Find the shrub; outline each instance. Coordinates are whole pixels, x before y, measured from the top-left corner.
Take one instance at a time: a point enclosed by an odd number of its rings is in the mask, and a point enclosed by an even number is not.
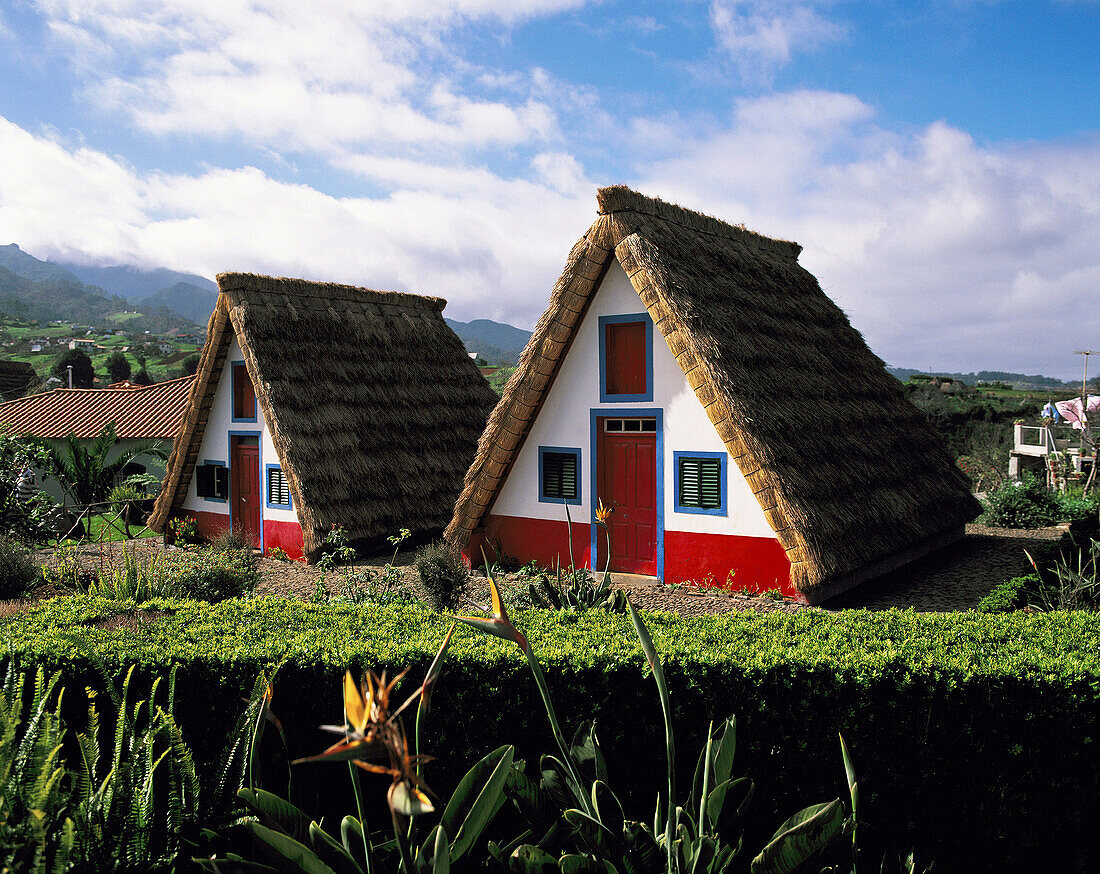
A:
[[[1027,604],[1027,593],[1038,585],[1039,579],[1036,574],[1030,574],[1000,583],[978,602],[975,609],[979,612],[991,613],[1008,612],[1019,609]]]
[[[117,513],[128,524],[143,524],[148,515],[148,507],[147,503],[150,499],[149,495],[136,484],[127,482],[115,486],[111,491],[108,499],[111,503],[113,512]]]
[[[256,540],[255,536],[252,532],[237,530],[223,529],[219,535],[210,543],[210,547],[215,550],[226,552],[251,551]]]
[[[162,559],[159,554],[141,556],[136,548],[124,548],[121,562],[116,559],[105,569],[98,574],[90,576],[82,590],[90,594],[115,600],[139,603],[160,597],[177,597],[181,592],[161,572]]]
[[[430,603],[436,611],[452,611],[457,609],[461,602],[468,580],[468,571],[458,550],[444,539],[424,546],[416,553],[415,564]]]
[[[21,597],[39,576],[39,571],[28,549],[18,542],[0,535],[0,598],[8,599]]]
[[[158,574],[167,586],[183,597],[212,603],[248,594],[254,590],[259,581],[256,561],[251,549],[220,549],[211,547],[195,551],[173,550],[164,554],[159,564]]]
[[[1062,518],[1062,506],[1056,494],[1049,490],[1042,481],[1026,473],[1019,482],[1009,482],[989,493],[981,520],[987,524],[1013,528],[1029,528],[1042,527]]]
[[[1100,778],[1100,662],[1096,654],[1100,615],[1075,611],[1034,614],[801,611],[691,618],[653,613],[646,621],[665,663],[678,744],[697,749],[711,721],[737,709],[738,756],[757,783],[754,820],[779,822],[797,803],[836,786],[835,732],[841,731],[869,780],[866,836],[889,834],[902,846],[915,846],[942,871],[1084,871],[1100,852],[1100,835],[1090,819]],[[345,670],[410,668],[410,677],[424,676],[450,621],[419,604],[311,604],[289,599],[235,599],[216,604],[155,601],[156,623],[118,628],[119,605],[83,596],[44,602],[0,621],[0,631],[17,655],[60,671],[74,689],[96,684],[96,674],[63,635],[70,629],[82,632],[113,668],[135,663],[146,678],[178,663],[177,712],[186,714],[189,742],[205,763],[213,760],[258,671],[282,662],[272,707],[289,737],[312,737],[317,722],[340,723],[343,713],[331,693]],[[647,765],[664,755],[660,716],[628,618],[604,611],[529,611],[510,616],[539,652],[567,736],[584,720],[595,717],[610,772],[623,779],[633,818],[650,817],[662,774]],[[504,743],[516,742],[516,757],[533,763],[553,742],[523,658],[514,645],[459,627],[452,641],[432,706],[455,718],[433,719],[431,788],[443,794],[476,759]],[[347,812],[330,777],[302,770],[294,776],[296,799],[318,818]],[[772,833],[746,835],[747,845],[761,845]]]

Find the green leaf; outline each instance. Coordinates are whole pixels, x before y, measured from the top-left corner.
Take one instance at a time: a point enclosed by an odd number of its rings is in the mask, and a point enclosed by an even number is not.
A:
[[[557,860],[538,847],[530,844],[525,844],[518,847],[508,860],[508,869],[511,874],[556,874],[559,870]]]
[[[329,835],[315,822],[311,822],[309,829],[309,836],[311,840],[312,846],[318,857],[338,874],[363,874],[363,870],[352,857],[347,849]]]
[[[571,854],[562,856],[557,865],[562,874],[616,874],[617,870],[611,863],[593,860],[585,856]]]
[[[843,762],[845,770],[846,778],[849,787],[852,809],[852,817],[858,820],[858,800],[859,796],[858,787],[858,783],[848,748],[842,734],[838,735],[840,740]]]
[[[244,826],[255,838],[264,852],[272,859],[282,873],[297,871],[301,874],[337,874],[333,870],[322,862],[312,849],[282,833],[255,822],[245,822]]]
[[[490,753],[470,769],[457,786],[444,811],[440,823],[447,833],[455,835],[451,848],[451,860],[456,861],[461,858],[480,835],[484,828],[499,808],[502,798],[502,791],[512,767],[514,748],[508,744]]]
[[[571,754],[584,778],[590,781],[599,780],[606,782],[608,778],[605,760],[599,747],[595,732],[595,723],[591,720],[587,720],[579,726],[570,749]]]
[[[752,874],[789,874],[845,833],[845,812],[840,799],[831,802],[812,805],[793,815],[781,825],[770,841],[751,863]]]
[[[253,790],[243,788],[237,791],[237,796],[260,815],[268,824],[277,828],[298,842],[303,842],[308,838],[312,820],[294,805],[278,796],[264,790]]]
[[[603,781],[597,780],[592,787],[592,802],[598,818],[602,825],[615,836],[622,835],[625,818],[621,803],[609,786]]]
[[[436,826],[429,838],[434,834],[434,844],[432,858],[432,874],[449,874],[451,856],[447,833],[442,826]]]

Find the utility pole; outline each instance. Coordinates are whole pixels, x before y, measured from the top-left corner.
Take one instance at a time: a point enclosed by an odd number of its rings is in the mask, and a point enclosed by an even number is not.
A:
[[[1096,478],[1096,469],[1097,463],[1095,443],[1092,438],[1092,423],[1088,416],[1087,365],[1090,354],[1100,354],[1097,350],[1075,350],[1074,354],[1082,354],[1084,362],[1081,399],[1082,407],[1082,456],[1087,446],[1092,458],[1091,469],[1083,490],[1087,495]]]

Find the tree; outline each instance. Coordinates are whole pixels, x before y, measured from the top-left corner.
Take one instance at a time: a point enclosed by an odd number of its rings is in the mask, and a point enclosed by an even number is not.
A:
[[[199,354],[192,354],[183,360],[182,367],[184,375],[194,375],[197,371],[200,360]]]
[[[154,380],[148,372],[146,368],[142,367],[132,378],[133,382],[139,385],[146,386],[154,384]]]
[[[132,371],[131,365],[123,352],[116,350],[108,359],[106,366],[112,383],[122,382],[130,378]]]
[[[86,448],[72,432],[56,446],[38,440],[38,445],[47,450],[42,466],[46,475],[54,477],[78,506],[105,501],[120,478],[125,466],[141,455],[152,455],[163,460],[168,456],[156,441],[145,442],[120,451],[112,461],[107,460],[116,448],[118,441],[115,423],[110,421]]]
[[[68,375],[67,368],[72,365],[72,388],[93,388],[95,380],[95,374],[92,362],[88,355],[81,349],[72,349],[63,354],[50,373],[62,381],[62,387],[68,387]]]

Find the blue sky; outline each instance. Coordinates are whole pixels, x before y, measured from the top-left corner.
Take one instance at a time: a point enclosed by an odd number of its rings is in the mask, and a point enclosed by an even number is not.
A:
[[[999,369],[1076,376],[1074,349],[1100,347],[1100,51],[1100,2],[830,2],[826,0],[693,0],[633,3],[574,0],[325,0],[172,0],[0,0],[0,243],[16,242],[37,257],[168,267],[211,275],[222,270],[250,270],[442,295],[453,318],[489,317],[528,327],[537,319],[570,246],[594,217],[594,188],[617,182],[805,246],[801,259],[884,359],[893,364],[947,370]]]

